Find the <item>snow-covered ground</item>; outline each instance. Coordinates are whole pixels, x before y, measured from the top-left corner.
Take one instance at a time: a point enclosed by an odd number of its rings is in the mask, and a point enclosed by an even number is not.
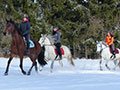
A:
[[[66,59],[63,60],[63,64],[64,64],[63,68],[61,67],[60,66],[58,62],[55,62],[54,67],[53,73],[50,72],[50,62],[44,67],[42,72],[38,71],[38,74],[37,71],[36,73],[34,67],[33,69],[30,76],[24,75],[21,72],[19,66],[19,60],[18,58],[14,58],[11,64],[8,76],[4,76],[4,73],[8,59],[4,58],[0,58],[0,90],[119,90],[120,88],[120,69],[115,70],[117,71],[112,70],[108,70],[104,67],[104,63],[103,65],[104,71],[100,71],[99,68],[99,60],[90,60],[78,59],[74,60],[74,62],[76,66],[74,67],[72,67]],[[27,72],[31,65],[31,61],[27,58],[25,59],[24,60],[24,70]],[[114,67],[113,62],[110,62],[109,64],[112,69]]]

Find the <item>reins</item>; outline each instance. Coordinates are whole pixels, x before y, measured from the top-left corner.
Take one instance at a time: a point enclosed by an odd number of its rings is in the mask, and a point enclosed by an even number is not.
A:
[[[43,38],[48,38],[48,39],[50,42],[50,44],[44,44],[44,46],[53,46],[54,48],[55,45],[51,43],[50,39],[46,36],[46,37]]]
[[[44,44],[44,46],[54,46],[54,44]]]

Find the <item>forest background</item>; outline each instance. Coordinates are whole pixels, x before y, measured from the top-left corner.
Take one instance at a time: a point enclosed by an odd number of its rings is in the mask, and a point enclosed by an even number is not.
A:
[[[99,58],[99,56],[96,52],[96,41],[105,41],[105,37],[108,30],[109,29],[110,29],[115,38],[116,41],[120,39],[120,1],[118,0],[0,0],[0,56],[8,56],[10,48],[11,40],[11,36],[9,35],[5,38],[2,33],[4,31],[6,23],[6,19],[10,19],[10,18],[14,21],[19,25],[22,20],[24,12],[28,14],[31,25],[31,38],[33,38],[37,40],[39,40],[41,36],[41,34],[52,34],[53,26],[57,25],[60,29],[62,34],[61,40],[63,45],[65,45],[69,47],[72,53],[73,57],[77,57],[82,58],[80,57],[91,58]],[[120,44],[119,43],[115,43],[116,48],[120,48]]]

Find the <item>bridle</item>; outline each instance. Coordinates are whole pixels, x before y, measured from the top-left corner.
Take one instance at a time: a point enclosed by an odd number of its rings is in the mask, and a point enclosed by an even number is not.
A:
[[[101,47],[100,54],[101,54],[104,49],[108,47],[107,46],[106,44],[102,42],[101,44],[100,42],[100,49]],[[106,46],[105,48],[102,48],[102,44]]]

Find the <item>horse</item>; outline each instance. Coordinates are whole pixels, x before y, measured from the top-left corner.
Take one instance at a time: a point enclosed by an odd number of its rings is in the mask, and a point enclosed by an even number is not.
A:
[[[51,73],[53,70],[53,65],[55,60],[57,60],[59,61],[60,65],[63,66],[63,64],[61,60],[59,60],[58,59],[56,54],[55,51],[55,46],[54,46],[52,41],[53,41],[52,37],[49,35],[44,35],[42,34],[40,39],[39,42],[41,45],[42,48],[44,45],[45,50],[44,55],[44,57],[46,61],[51,61],[49,60],[53,61],[51,63]],[[72,66],[76,66],[75,65],[72,59],[72,55],[68,47],[63,45],[60,47],[63,48],[64,51],[64,55],[62,55],[62,58],[67,58],[67,59],[71,64]],[[42,69],[41,67],[40,69]]]
[[[34,43],[34,47],[30,48],[30,53],[31,54],[27,55],[23,52],[26,50],[26,44],[23,37],[20,32],[20,30],[16,24],[15,23],[15,22],[10,19],[11,20],[6,20],[7,24],[6,22],[6,27],[4,31],[3,32],[4,35],[9,34],[11,34],[12,38],[12,42],[10,50],[11,50],[10,57],[7,64],[6,70],[4,74],[4,75],[8,75],[9,68],[10,64],[13,59],[14,56],[17,55],[19,56],[20,60],[20,68],[23,74],[25,75],[27,75],[25,74],[30,75],[31,71],[34,65],[35,67],[36,72],[37,70],[37,64],[36,60],[38,60],[39,64],[43,66],[48,63],[42,58],[41,57],[41,50],[42,50],[41,46],[36,40],[32,39],[30,40]],[[31,60],[32,61],[32,65],[29,70],[27,74],[23,69],[23,60],[24,56],[28,56]]]
[[[105,67],[106,65],[106,68],[110,70],[110,66],[109,68],[108,63],[110,60],[114,61],[115,66],[114,69],[114,71],[117,67],[118,65],[120,68],[120,49],[117,48],[116,50],[118,50],[118,53],[116,53],[116,57],[115,58],[111,58],[112,54],[111,54],[109,46],[104,42],[102,41],[98,41],[95,43],[97,43],[96,47],[97,45],[97,49],[96,52],[100,53],[101,57],[101,59],[99,63],[100,63],[100,70],[103,70],[101,65],[103,60],[106,60]],[[117,61],[118,61],[118,62],[117,63]]]

